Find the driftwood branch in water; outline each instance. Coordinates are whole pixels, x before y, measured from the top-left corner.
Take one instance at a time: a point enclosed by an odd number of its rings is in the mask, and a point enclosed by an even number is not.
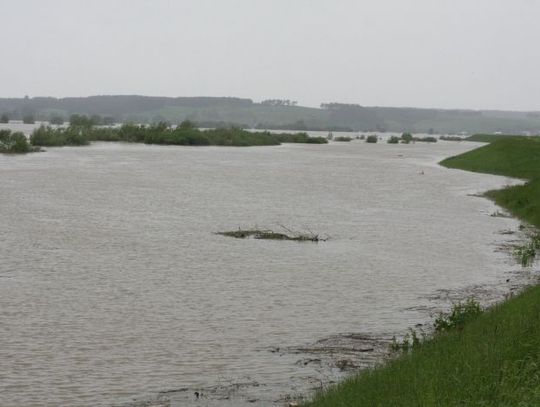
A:
[[[326,241],[327,239],[311,232],[309,233],[301,233],[295,232],[281,225],[279,225],[289,233],[289,234],[277,232],[266,229],[240,229],[233,231],[228,231],[218,232],[215,234],[237,238],[250,238],[259,239],[278,240],[301,241],[309,241],[313,242]]]

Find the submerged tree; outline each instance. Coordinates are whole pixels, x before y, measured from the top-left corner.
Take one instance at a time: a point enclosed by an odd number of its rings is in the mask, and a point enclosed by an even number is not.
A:
[[[409,132],[405,132],[401,135],[401,139],[403,143],[407,144],[413,141],[413,137],[411,133]]]
[[[54,115],[56,116],[52,116],[49,120],[50,124],[59,125],[63,125],[64,123],[64,118],[58,115]]]
[[[366,142],[369,143],[377,143],[378,139],[379,138],[375,135],[370,135],[366,138]]]
[[[23,123],[26,124],[34,124],[35,122],[35,120],[33,114],[26,114],[23,118]]]

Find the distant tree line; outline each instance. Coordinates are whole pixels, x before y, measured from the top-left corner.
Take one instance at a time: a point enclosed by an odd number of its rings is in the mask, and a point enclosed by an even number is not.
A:
[[[263,100],[260,105],[267,106],[295,106],[299,103],[297,101],[293,101],[288,99],[266,99],[268,100]]]
[[[283,129],[290,130],[313,131],[336,131],[351,132],[354,130],[349,127],[336,125],[324,126],[318,126],[307,124],[302,120],[297,121],[292,123],[270,124],[272,123],[260,123],[255,126],[255,128],[260,129],[280,130]]]
[[[183,119],[188,118],[202,122],[242,123],[249,127],[256,126],[269,129],[284,128],[297,121],[304,121],[304,130],[348,128],[367,132],[374,131],[387,131],[396,132],[406,130],[421,133],[445,133],[449,134],[502,132],[507,133],[524,133],[537,134],[540,130],[540,112],[530,112],[476,111],[385,107],[368,107],[357,104],[335,103],[324,103],[318,108],[298,107],[294,101],[283,99],[269,99],[260,103],[255,103],[250,99],[235,98],[191,97],[153,97],[124,95],[126,96],[98,96],[75,98],[26,97],[22,98],[0,98],[0,114],[5,113],[12,120],[20,120],[31,113],[35,121],[68,122],[71,114],[83,114],[89,117],[96,115],[114,118],[114,122],[158,123],[176,117]]]
[[[88,127],[100,125],[113,125],[115,122],[114,118],[110,116],[103,117],[99,115],[93,115],[89,117],[85,115],[76,114],[72,114],[69,119],[70,126],[83,127]]]
[[[362,108],[362,106],[358,104],[350,104],[338,103],[332,102],[334,103],[321,103],[320,105],[321,109],[329,109],[327,110],[334,109],[349,109],[353,108],[354,109],[358,108]]]

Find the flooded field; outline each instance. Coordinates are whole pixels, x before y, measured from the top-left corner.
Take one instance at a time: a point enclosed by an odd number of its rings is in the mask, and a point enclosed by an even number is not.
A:
[[[428,324],[433,314],[457,299],[474,296],[486,303],[499,299],[528,278],[501,247],[516,240],[517,220],[493,215],[497,207],[474,194],[515,182],[505,178],[445,169],[435,164],[441,159],[478,146],[473,143],[444,142],[403,145],[352,143],[241,148],[156,146],[96,143],[88,147],[48,148],[46,152],[19,156],[0,156],[0,404],[4,406],[202,406],[281,405],[343,376],[357,368],[372,363],[385,353],[388,338],[405,333],[408,328]],[[329,237],[326,241],[310,242],[234,239],[215,232],[255,228],[315,233]]]

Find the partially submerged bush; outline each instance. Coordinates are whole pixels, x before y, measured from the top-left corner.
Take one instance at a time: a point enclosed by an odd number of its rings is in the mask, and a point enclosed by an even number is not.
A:
[[[306,132],[298,133],[286,133],[274,134],[266,132],[265,133],[267,136],[276,137],[279,143],[296,143],[319,144],[324,144],[328,143],[327,138],[321,137],[310,137]],[[242,130],[242,131],[251,135],[256,134],[261,134],[259,133],[253,133]]]
[[[64,123],[64,118],[58,115],[54,115],[56,116],[51,116],[50,120],[49,118],[49,123],[55,125],[63,125]]]
[[[532,266],[534,262],[536,257],[536,253],[540,248],[540,233],[534,233],[529,236],[529,241],[521,245],[514,248],[513,254],[516,259],[521,265],[523,267],[528,267]]]
[[[412,139],[416,142],[428,142],[433,143],[438,141],[437,138],[436,138],[432,136],[427,136],[429,137],[415,137]]]
[[[34,116],[32,114],[28,114],[24,116],[23,117],[23,123],[26,124],[34,124],[35,122]]]
[[[90,143],[89,135],[82,129],[74,127],[62,128],[54,129],[50,127],[41,126],[33,132],[30,138],[31,144],[35,146],[63,146],[70,145],[75,146],[86,145]]]
[[[184,122],[175,128],[166,123],[162,122],[149,126],[141,125],[125,124],[119,128],[102,128],[92,127],[91,122],[77,116],[76,120],[72,118],[77,125],[71,125],[67,128],[54,129],[50,127],[41,127],[35,130],[31,138],[32,144],[46,146],[84,145],[92,141],[136,142],[150,144],[204,146],[210,145],[227,146],[254,146],[277,145],[284,143],[328,143],[324,137],[311,137],[306,133],[299,133],[291,134],[287,133],[251,132],[237,128],[228,128],[204,130],[200,130],[189,122]]]
[[[352,138],[347,136],[339,136],[334,138],[334,141],[343,142],[348,142],[352,141]]]
[[[399,138],[396,136],[391,136],[387,141],[387,143],[392,144],[398,144],[399,142]]]
[[[460,302],[454,305],[450,313],[446,315],[441,313],[434,323],[434,328],[437,333],[449,331],[455,329],[462,329],[467,322],[477,318],[483,311],[479,303],[472,298],[463,303]]]
[[[445,141],[463,141],[464,139],[463,137],[457,136],[440,136],[439,139]]]
[[[402,143],[408,144],[409,143],[413,140],[413,137],[411,133],[409,132],[403,132],[401,136]]]
[[[513,253],[516,258],[522,267],[531,267],[534,262],[536,255],[536,249],[534,244],[531,243],[515,248]]]
[[[11,131],[6,129],[7,130],[0,130],[0,153],[13,154],[22,154],[27,153],[33,151],[33,150],[24,134],[20,132],[16,132],[12,133]]]
[[[369,143],[377,143],[378,139],[379,138],[375,135],[369,135],[368,137],[367,135],[366,142]]]

